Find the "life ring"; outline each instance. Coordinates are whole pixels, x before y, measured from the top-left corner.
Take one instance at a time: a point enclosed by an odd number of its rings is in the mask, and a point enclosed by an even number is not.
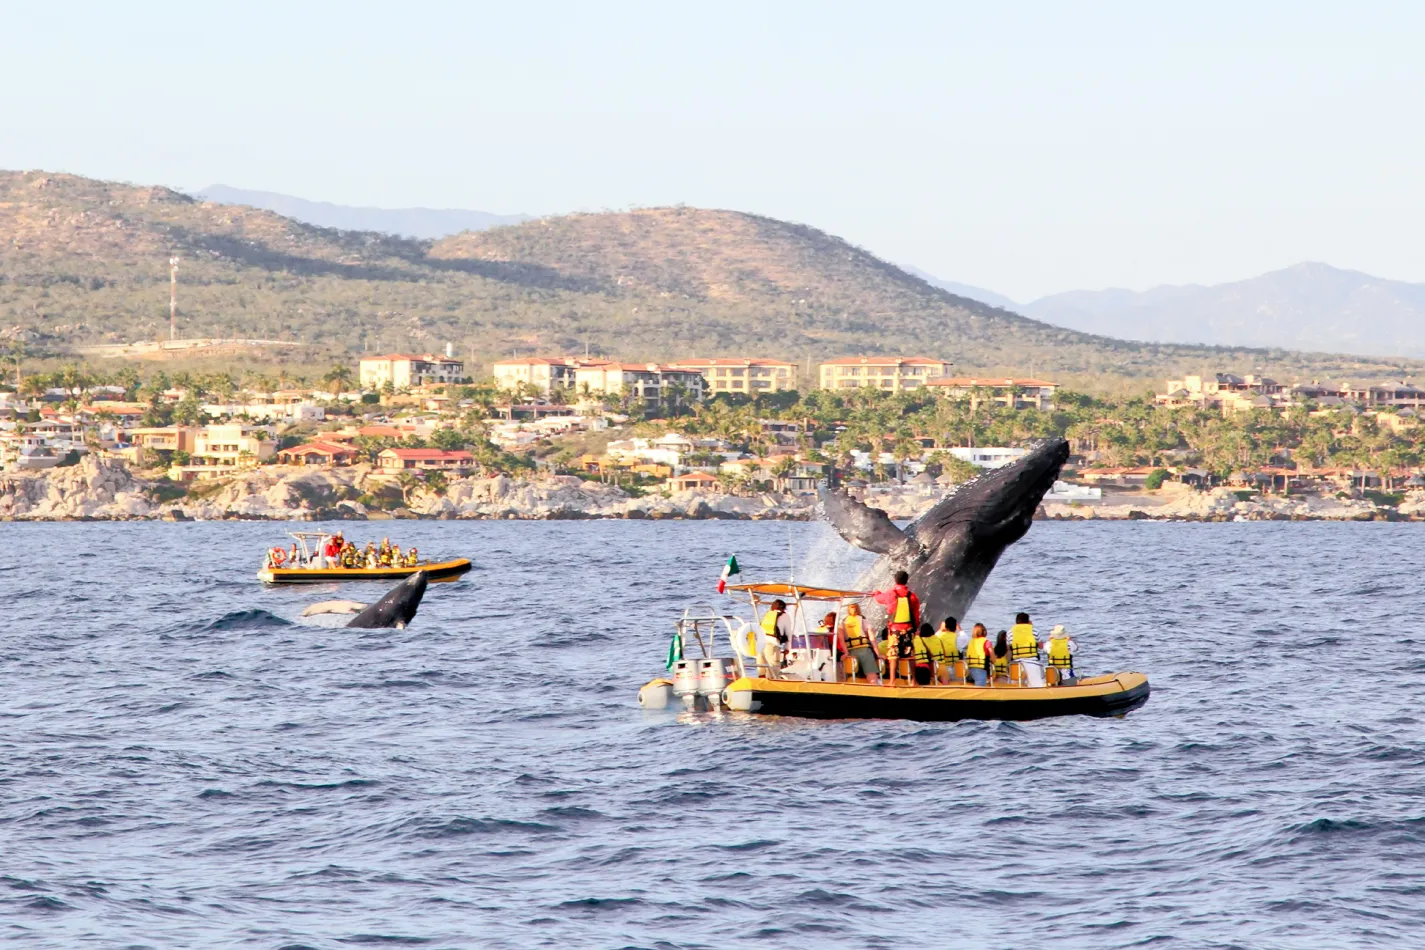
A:
[[[273,567],[280,568],[287,561],[287,552],[281,547],[273,547],[268,554]]]

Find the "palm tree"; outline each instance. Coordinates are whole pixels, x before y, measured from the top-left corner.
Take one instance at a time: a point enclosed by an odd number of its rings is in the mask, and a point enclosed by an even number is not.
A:
[[[354,375],[350,367],[343,364],[334,364],[322,378],[322,382],[326,384],[333,397],[337,397],[344,391],[348,390],[353,383]]]

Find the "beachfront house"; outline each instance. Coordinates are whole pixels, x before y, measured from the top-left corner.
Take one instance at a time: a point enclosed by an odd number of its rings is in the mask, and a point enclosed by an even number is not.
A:
[[[353,464],[359,457],[359,453],[348,444],[318,440],[277,452],[278,460],[283,463],[293,465],[331,467]]]
[[[475,461],[470,452],[461,450],[398,448],[389,448],[381,451],[377,457],[377,469],[389,472],[409,471],[420,472],[437,470],[461,473],[474,469]]]
[[[267,437],[266,431],[250,425],[229,423],[209,425],[201,429],[194,438],[189,460],[185,463],[170,466],[168,474],[171,480],[184,482],[228,476],[240,470],[252,467],[276,455],[276,441]]]

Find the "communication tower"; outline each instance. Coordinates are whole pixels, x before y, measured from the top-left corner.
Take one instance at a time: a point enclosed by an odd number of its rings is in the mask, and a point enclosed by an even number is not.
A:
[[[177,277],[179,259],[176,255],[170,257],[170,340],[176,340],[176,299]]]

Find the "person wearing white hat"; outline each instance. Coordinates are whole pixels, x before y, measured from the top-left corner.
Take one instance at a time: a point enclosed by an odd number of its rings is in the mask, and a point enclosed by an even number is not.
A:
[[[1049,640],[1045,644],[1045,651],[1047,655],[1048,668],[1055,671],[1057,682],[1061,684],[1074,677],[1073,656],[1077,645],[1069,636],[1064,626],[1060,623],[1052,628]]]

